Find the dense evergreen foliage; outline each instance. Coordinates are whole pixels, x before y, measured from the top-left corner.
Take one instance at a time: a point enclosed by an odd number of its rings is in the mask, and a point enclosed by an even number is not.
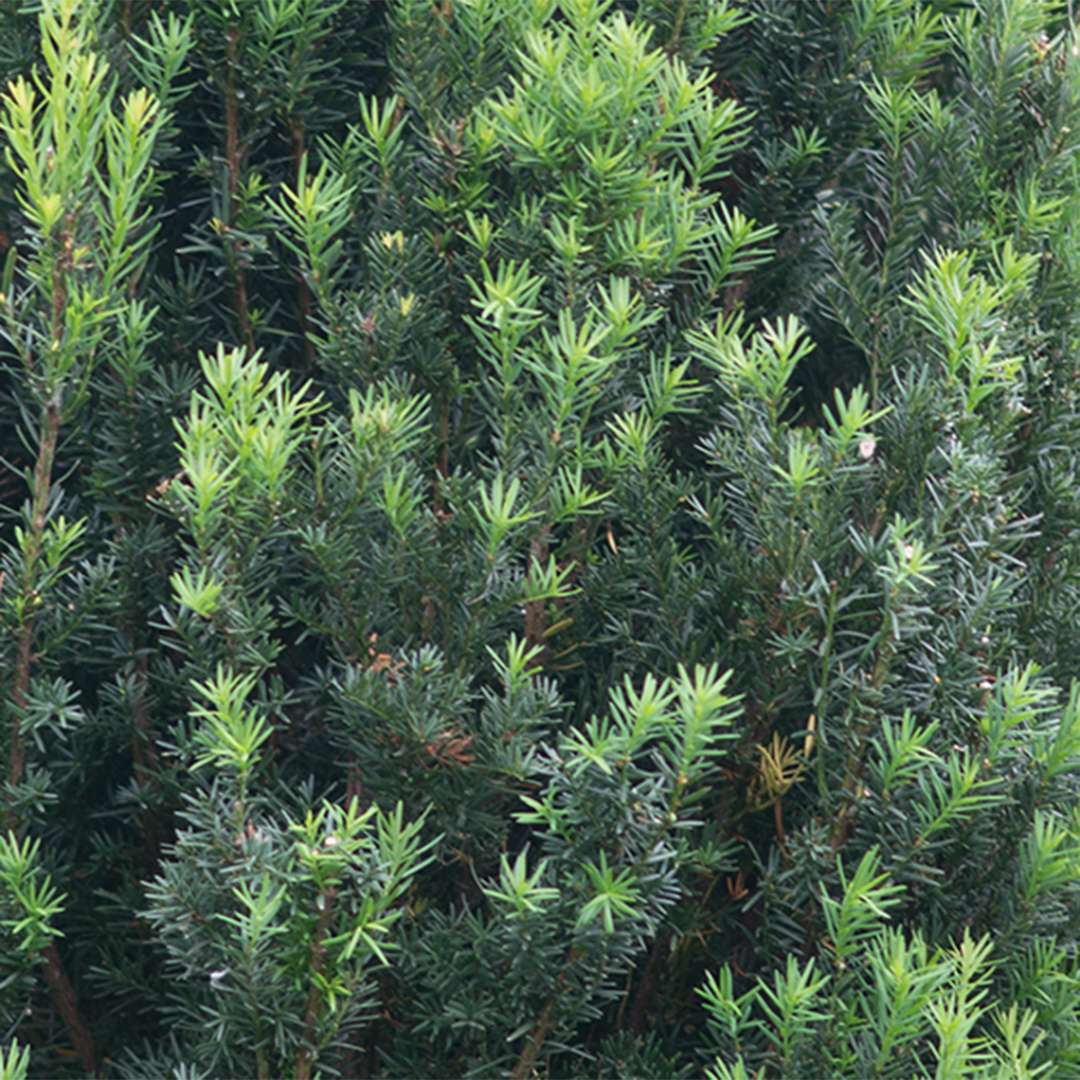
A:
[[[44,0],[0,11],[0,225],[0,738],[4,768],[0,870],[0,1073],[5,1077],[550,1077],[975,1078],[1080,1077],[1080,56],[1073,11],[1062,0]]]

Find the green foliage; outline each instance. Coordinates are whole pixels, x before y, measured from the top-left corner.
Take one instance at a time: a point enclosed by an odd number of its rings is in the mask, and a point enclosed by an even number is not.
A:
[[[7,1076],[460,1076],[1013,1078],[1080,1075],[1080,495],[1080,255],[1080,61],[1071,5],[1053,0],[244,0],[194,0],[173,12],[109,0],[47,0],[0,14],[0,256],[0,814],[0,1075]]]

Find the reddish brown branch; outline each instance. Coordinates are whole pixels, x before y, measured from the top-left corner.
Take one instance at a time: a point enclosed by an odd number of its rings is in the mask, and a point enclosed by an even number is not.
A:
[[[445,394],[442,399],[440,406],[438,430],[438,443],[439,447],[437,464],[436,466],[441,477],[445,479],[449,474],[450,432],[450,394]],[[441,505],[437,505],[436,509],[442,509]],[[435,491],[438,495],[438,486]]]
[[[229,216],[229,228],[233,228],[236,215],[236,197],[240,180],[242,153],[240,138],[239,101],[236,86],[236,72],[238,60],[239,27],[231,27],[226,37],[225,146]],[[246,286],[246,277],[242,258],[240,241],[234,238],[229,240],[233,265],[234,287],[234,307],[242,342],[251,349],[254,343]]]
[[[668,947],[668,939],[666,934],[660,934],[653,943],[629,1017],[629,1030],[636,1032],[642,1032],[646,1025],[646,1019],[653,1005],[658,979],[658,973],[663,956]]]
[[[321,975],[325,956],[324,942],[331,918],[336,890],[332,887],[321,895],[323,907],[312,936],[309,955],[311,985],[305,1009],[302,1044],[297,1056],[295,1071],[295,1080],[310,1080],[315,1057],[314,1049],[317,1025],[322,1009],[322,996],[315,977]]]
[[[40,596],[35,586],[36,565],[42,551],[52,485],[52,476],[61,425],[60,396],[55,392],[41,413],[37,456],[32,479],[30,527],[24,551],[23,598],[24,604],[16,648],[16,660],[12,691],[13,715],[8,766],[8,781],[12,790],[21,782],[26,767],[26,754],[21,725],[27,702],[34,658],[33,642]],[[67,1028],[75,1051],[86,1074],[94,1077],[97,1067],[92,1036],[80,1013],[74,991],[55,944],[50,944],[43,951],[46,978],[54,1004]],[[61,239],[61,251],[53,265],[51,307],[51,345],[56,348],[63,338],[67,299],[67,273],[72,267],[74,243],[74,216],[69,212]],[[13,807],[13,793],[9,795],[8,820],[13,833],[19,831],[20,823]]]
[[[60,405],[54,400],[47,405],[42,417],[38,453],[34,471],[30,534],[25,552],[24,597],[25,606],[18,634],[12,696],[15,714],[12,720],[8,769],[8,782],[13,787],[20,783],[25,769],[25,749],[21,728],[22,718],[27,702],[33,657],[33,642],[36,619],[35,608],[40,599],[34,587],[34,571],[42,546],[51,487],[51,478],[60,428]]]
[[[778,797],[773,801],[774,820],[775,830],[779,847],[781,852],[786,855],[786,839],[783,820],[782,798]]]
[[[547,641],[547,632],[548,626],[546,600],[529,601],[525,606],[524,631],[527,643],[531,646],[540,646],[545,650],[540,659],[545,664],[548,660]],[[542,566],[546,563],[549,552],[547,541],[547,533],[546,528],[530,542],[530,560],[534,565]]]
[[[137,658],[138,682],[133,706],[132,751],[134,779],[140,790],[148,790],[155,781],[158,764],[152,720],[146,698],[148,682],[148,661],[144,652]],[[157,871],[160,857],[161,839],[161,824],[157,813],[149,808],[143,813],[141,821],[145,863],[147,876],[152,877]]]
[[[297,300],[300,331],[303,340],[305,360],[310,368],[314,368],[316,361],[315,349],[310,337],[312,309],[311,293],[303,274],[298,272],[297,279]],[[300,174],[305,151],[305,130],[301,120],[294,118],[289,125],[293,164],[293,179],[294,189],[299,195]]]
[[[511,1074],[511,1080],[527,1080],[531,1073],[534,1064],[554,1024],[554,999],[550,999],[533,1028],[518,1060]]]
[[[65,971],[55,944],[51,944],[44,950],[45,973],[54,1004],[65,1023],[75,1051],[86,1075],[92,1077],[98,1072],[92,1036],[79,1010],[73,987]]]

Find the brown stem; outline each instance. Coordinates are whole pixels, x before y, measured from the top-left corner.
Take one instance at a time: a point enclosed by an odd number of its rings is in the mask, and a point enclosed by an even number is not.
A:
[[[311,940],[309,955],[311,985],[305,1010],[302,1043],[297,1056],[295,1071],[295,1080],[310,1080],[315,1057],[314,1048],[318,1020],[321,1012],[321,996],[315,977],[321,974],[325,955],[324,941],[331,917],[336,890],[332,886],[320,894],[323,906]]]
[[[446,478],[449,474],[449,462],[450,440],[449,432],[450,424],[450,395],[446,394],[442,399],[440,406],[438,432],[439,448],[437,468],[442,477]]]
[[[676,55],[680,41],[681,35],[687,12],[688,4],[688,0],[681,0],[675,15],[671,37],[666,47],[667,51],[670,56]]]
[[[254,338],[249,314],[245,272],[238,257],[234,265],[234,303],[237,315],[240,333],[244,343],[250,351],[254,349]],[[238,243],[234,242],[234,255],[238,247]]]
[[[16,785],[21,781],[25,766],[25,751],[21,728],[22,715],[25,708],[31,667],[31,646],[33,635],[34,621],[30,616],[26,616],[20,629],[16,655],[16,666],[12,699],[15,711],[11,724],[8,781],[10,786]],[[10,802],[11,797],[9,793],[9,814],[12,813]],[[9,825],[14,828],[16,821],[9,821]]]
[[[845,778],[841,790],[848,800],[835,817],[831,837],[831,845],[834,852],[840,850],[846,843],[853,829],[859,790],[865,768],[865,751],[871,723],[865,722],[856,729],[855,745],[849,754],[845,770]],[[875,691],[880,690],[888,677],[896,646],[888,639],[880,646],[877,660],[868,685]]]
[[[228,32],[226,39],[226,52],[225,123],[227,185],[230,229],[235,221],[237,191],[239,186],[242,153],[240,137],[239,107],[236,86],[236,72],[238,57],[239,28],[234,26]],[[247,296],[246,277],[240,253],[240,242],[234,239],[229,241],[231,249],[234,281],[234,307],[242,340],[249,349],[254,347],[254,342]]]
[[[554,1024],[554,999],[550,999],[535,1024],[511,1074],[511,1080],[527,1080],[543,1045]]]
[[[657,972],[663,955],[669,944],[667,934],[661,933],[655,940],[651,949],[641,981],[630,1012],[629,1030],[640,1033],[645,1027],[646,1016],[655,996],[657,981]]]
[[[34,471],[30,532],[25,553],[25,570],[23,587],[25,607],[18,635],[12,697],[15,714],[12,723],[8,775],[9,784],[13,787],[20,783],[25,769],[25,749],[21,728],[21,719],[26,706],[33,659],[33,642],[36,619],[32,606],[40,599],[33,585],[35,565],[41,551],[51,487],[51,477],[60,428],[60,407],[56,397],[47,404],[42,417],[38,454]]]
[[[773,801],[774,822],[777,839],[780,851],[786,855],[786,840],[783,821],[782,799],[778,797]]]
[[[62,329],[67,296],[65,268],[63,256],[54,263],[52,274],[52,303],[51,314],[52,338],[54,342],[58,341]]]
[[[34,610],[41,599],[34,585],[36,565],[42,550],[52,483],[52,476],[61,425],[60,392],[55,391],[41,414],[37,460],[34,467],[29,535],[24,553],[23,597],[25,606],[18,634],[12,696],[15,714],[10,735],[11,746],[8,767],[8,781],[12,789],[21,782],[26,764],[25,746],[21,729],[21,718],[26,706],[34,657],[33,644],[36,616]],[[80,1013],[74,991],[54,942],[44,949],[45,973],[54,1005],[64,1022],[81,1065],[88,1076],[96,1075],[97,1067],[92,1036]],[[52,274],[51,320],[52,342],[58,344],[63,336],[67,295],[67,272],[71,269],[75,218],[69,213],[65,220],[61,253],[54,264]],[[18,831],[19,823],[9,794],[8,819],[13,832]]]
[[[723,312],[725,317],[730,316],[739,306],[743,301],[749,289],[750,277],[745,277],[733,283],[725,288],[723,298]]]
[[[240,157],[238,101],[235,84],[235,72],[238,56],[239,27],[231,27],[226,38],[226,148],[227,186],[231,212],[239,181]]]
[[[540,646],[545,649],[539,660],[546,664],[548,657],[546,645],[547,617],[546,600],[531,601],[525,605],[524,630],[526,641],[531,646]],[[545,564],[548,556],[547,531],[545,528],[530,543],[530,559],[535,564]]]
[[[316,361],[315,348],[309,336],[311,323],[312,305],[310,290],[302,273],[297,273],[297,299],[300,330],[304,345],[304,355],[309,368],[314,368]],[[293,181],[294,189],[299,194],[300,171],[305,152],[305,129],[301,119],[293,117],[289,126],[293,165]]]
[[[435,465],[435,474],[432,478],[432,505],[436,519],[441,523],[446,520],[444,503],[442,493],[442,483],[449,474],[449,438],[451,402],[449,393],[441,393],[438,404],[437,435],[437,447]]]
[[[66,1024],[73,1046],[86,1075],[92,1077],[98,1072],[92,1036],[79,1010],[73,987],[65,971],[55,944],[51,944],[44,950],[45,976],[50,988],[54,1004]]]
[[[157,757],[152,720],[146,699],[146,689],[148,685],[148,662],[146,654],[142,651],[136,660],[139,677],[133,708],[132,751],[134,779],[140,789],[145,790],[154,783],[157,771]],[[148,808],[142,816],[142,831],[147,877],[154,877],[159,865],[161,842],[161,827],[158,814]]]

